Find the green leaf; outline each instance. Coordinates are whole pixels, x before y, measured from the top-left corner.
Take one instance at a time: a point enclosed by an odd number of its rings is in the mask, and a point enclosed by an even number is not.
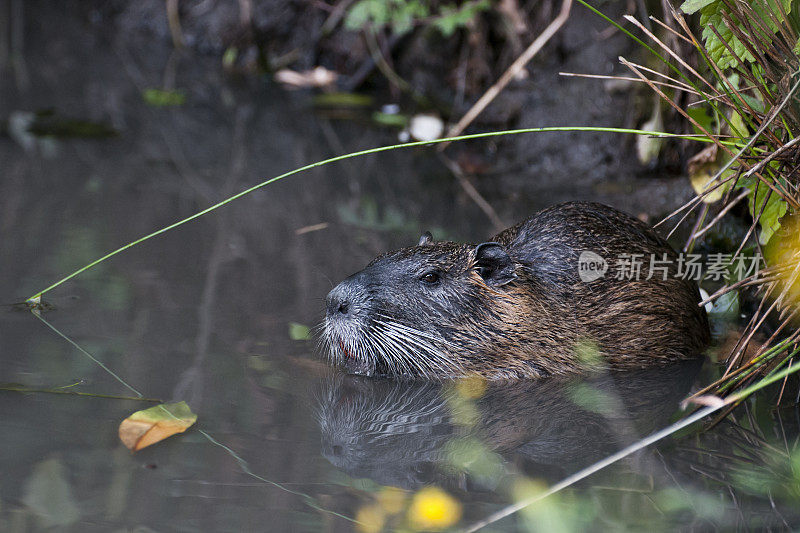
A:
[[[745,138],[749,134],[747,126],[742,117],[737,111],[731,111],[730,121],[731,131],[732,135]]]
[[[450,36],[458,29],[469,23],[479,12],[489,9],[491,5],[489,0],[480,0],[463,3],[459,6],[452,4],[442,5],[436,13],[436,4],[425,0],[360,0],[350,7],[345,18],[345,28],[352,30],[363,30],[371,26],[374,30],[390,27],[393,34],[402,35],[413,29],[415,24],[427,24],[435,27],[446,37]]]
[[[740,84],[740,77],[737,72],[733,72],[726,78],[731,86],[738,91]],[[718,88],[722,88],[722,84],[719,81],[717,84]]]
[[[687,109],[687,112],[691,118],[695,120],[700,126],[710,133],[714,133],[714,118],[709,112],[708,108],[704,106],[700,107],[692,107]],[[702,131],[692,123],[692,128],[696,134],[703,135]]]
[[[707,50],[712,60],[721,68],[735,67],[740,61],[753,62],[754,58],[726,25],[722,17],[721,9],[725,9],[720,2],[714,2],[701,10],[700,25],[703,29],[702,36]],[[733,54],[727,49],[725,42],[733,50]],[[718,38],[716,33],[720,34]]]
[[[684,13],[690,15],[705,7],[710,4],[717,0],[686,0],[682,5],[681,3],[680,10]]]
[[[430,14],[428,5],[420,0],[361,0],[350,7],[345,18],[345,28],[352,30],[363,30],[372,25],[375,29],[380,29],[386,26],[390,26],[394,34],[401,35],[411,30],[415,20],[427,18]]]
[[[391,114],[379,112],[374,112],[372,115],[372,120],[377,123],[386,126],[398,127],[402,128],[408,126],[409,119],[407,115],[397,114]]]
[[[311,336],[309,327],[295,322],[291,322],[288,324],[289,330],[289,337],[293,340],[297,341],[304,340],[309,340]]]
[[[228,68],[232,67],[235,63],[238,56],[238,47],[233,46],[226,49],[224,53],[222,59],[222,65]]]
[[[747,35],[749,31],[728,9],[721,0],[716,0],[700,6],[705,0],[688,0],[684,5],[692,3],[690,7],[697,6],[701,13],[700,24],[703,29],[702,36],[707,50],[712,60],[721,68],[736,67],[740,61],[747,62],[753,62],[754,58],[745,47],[727,26],[723,20],[722,13],[727,13],[735,24]],[[778,31],[778,25],[774,22],[773,17],[779,24],[784,22],[783,12],[790,13],[792,5],[792,0],[759,0],[748,3],[752,9],[761,20],[773,33]],[[763,39],[770,40],[769,36],[761,35]],[[782,3],[783,11],[779,7],[777,1]],[[727,48],[725,42],[732,49],[733,54]],[[715,34],[712,27],[716,30],[720,37]]]
[[[312,101],[315,106],[322,107],[336,107],[349,108],[368,107],[374,103],[373,98],[367,95],[355,93],[348,93],[335,92],[331,93],[325,93],[315,96]]]
[[[786,202],[776,194],[773,193],[770,197],[759,221],[761,229],[759,238],[759,242],[763,245],[767,243],[775,232],[781,227],[780,219],[786,214],[788,207]]]
[[[362,0],[351,6],[348,11],[344,22],[345,28],[352,30],[359,30],[364,28],[370,23],[382,26],[389,19],[387,2],[380,0]]]
[[[430,13],[428,7],[418,1],[409,1],[407,2],[402,1],[398,2],[394,2],[395,10],[391,22],[392,29],[394,34],[399,35],[406,33],[412,29],[415,20],[427,17]]]
[[[142,91],[142,96],[146,104],[156,107],[175,106],[184,104],[186,100],[186,96],[182,91],[176,90],[165,90],[154,88],[149,88]]]
[[[793,52],[797,55],[800,56],[800,37],[797,42],[794,46],[793,48]]]
[[[489,8],[490,4],[488,0],[482,0],[478,2],[468,2],[459,7],[452,5],[443,5],[441,9],[440,17],[434,20],[433,24],[445,37],[449,37],[458,29],[467,25],[480,12]]]
[[[788,207],[786,202],[775,192],[770,193],[771,189],[766,185],[756,178],[750,177],[743,185],[752,191],[748,198],[749,212],[754,213],[756,217],[761,213],[759,220],[760,232],[759,237],[759,241],[761,245],[767,244],[772,236],[781,226],[780,219],[786,214]],[[758,188],[755,199],[752,193],[755,189],[757,184]],[[766,199],[766,207],[764,204]],[[761,211],[763,206],[763,214]]]
[[[441,14],[442,16],[433,23],[443,36],[448,37],[452,35],[459,27],[459,23],[457,18],[458,10],[452,6],[446,5],[442,7]]]
[[[760,93],[756,92],[754,96],[744,93],[738,93],[738,96],[742,98],[753,110],[759,113],[765,113],[765,108],[764,103],[761,97]]]

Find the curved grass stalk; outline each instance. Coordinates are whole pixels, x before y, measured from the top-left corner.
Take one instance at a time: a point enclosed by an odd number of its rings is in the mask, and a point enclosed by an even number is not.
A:
[[[576,483],[630,455],[716,412],[725,407],[729,407],[742,400],[748,396],[800,370],[800,365],[795,365],[784,369],[765,378],[753,385],[722,399],[712,405],[702,408],[683,419],[638,441],[574,474],[570,475],[541,493],[519,501],[492,514],[483,520],[476,522],[465,528],[465,532],[471,533],[513,514],[550,496]]]
[[[42,295],[87,270],[118,254],[143,242],[180,226],[228,204],[265,186],[301,172],[332,163],[358,157],[398,149],[407,148],[459,141],[528,133],[563,132],[598,132],[632,134],[648,136],[665,137],[679,137],[686,140],[693,140],[701,142],[715,142],[711,139],[703,136],[690,136],[678,135],[662,132],[633,129],[605,127],[551,127],[531,128],[472,134],[426,141],[418,141],[367,149],[338,156],[306,165],[267,180],[251,187],[194,214],[144,236],[114,250],[71,273],[30,297],[25,302],[33,307],[40,303]]]

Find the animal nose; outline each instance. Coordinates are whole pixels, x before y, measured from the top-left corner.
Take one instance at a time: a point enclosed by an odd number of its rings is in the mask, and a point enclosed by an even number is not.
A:
[[[355,319],[369,308],[369,289],[370,281],[367,275],[362,271],[347,278],[340,283],[327,295],[326,302],[326,310],[328,318],[337,319]]]
[[[328,295],[326,299],[327,316],[347,315],[350,310],[351,304],[349,297],[340,285],[333,289]]]
[[[338,314],[347,315],[350,306],[349,302],[345,300],[340,300],[338,297],[330,299],[328,303],[328,314],[333,315]]]

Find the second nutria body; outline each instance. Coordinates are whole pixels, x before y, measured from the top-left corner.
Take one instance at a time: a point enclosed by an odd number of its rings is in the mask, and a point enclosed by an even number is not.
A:
[[[571,202],[551,207],[477,245],[434,241],[426,233],[418,245],[387,253],[373,260],[365,269],[343,281],[329,293],[323,339],[333,360],[351,373],[441,379],[477,374],[493,379],[539,377],[607,366],[619,369],[639,368],[658,363],[697,357],[709,341],[708,321],[695,282],[680,277],[678,256],[668,244],[644,223],[610,207],[590,202]]]

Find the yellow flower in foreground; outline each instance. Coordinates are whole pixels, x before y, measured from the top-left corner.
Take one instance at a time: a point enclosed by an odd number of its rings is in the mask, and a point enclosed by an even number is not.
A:
[[[357,530],[362,533],[377,533],[383,530],[383,527],[385,523],[385,511],[378,505],[373,505],[364,506],[360,508],[356,514],[355,518],[358,523],[357,526]]]
[[[409,519],[413,528],[420,530],[442,530],[458,522],[461,516],[461,504],[447,493],[438,487],[427,487],[414,494],[409,511]]]

